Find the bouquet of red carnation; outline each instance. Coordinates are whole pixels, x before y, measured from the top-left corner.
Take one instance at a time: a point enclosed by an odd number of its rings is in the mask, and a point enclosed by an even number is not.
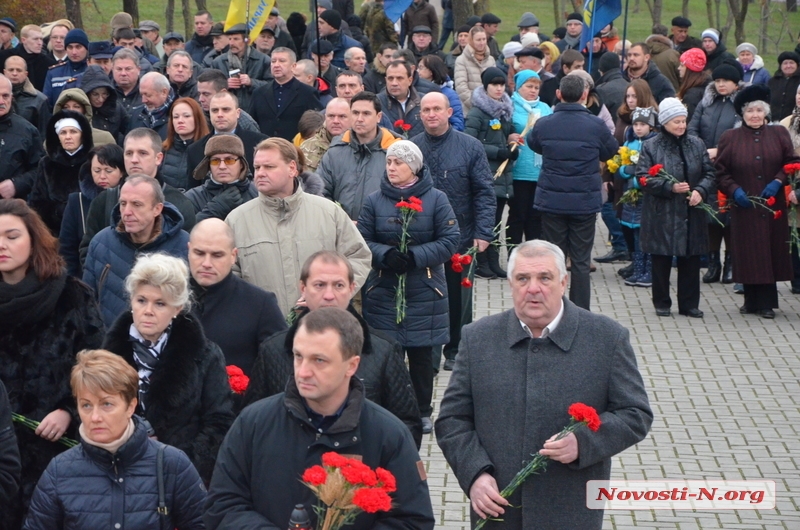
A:
[[[593,432],[598,431],[602,423],[599,416],[593,407],[580,403],[574,403],[567,409],[570,416],[570,423],[556,436],[554,440],[559,440],[574,432],[580,427],[585,425]],[[540,473],[545,471],[550,458],[537,452],[532,460],[522,469],[516,474],[512,480],[500,493],[502,497],[507,499],[529,476]],[[483,519],[476,525],[475,530],[481,529],[489,519]],[[491,519],[498,521],[503,519]]]
[[[399,201],[395,206],[401,213],[401,226],[402,230],[401,239],[399,246],[399,251],[406,254],[408,250],[409,236],[408,229],[415,213],[423,212],[422,202],[419,198],[412,196],[407,201],[403,200]],[[406,289],[406,273],[398,274],[398,284],[395,295],[396,309],[396,323],[400,323],[405,317],[407,304],[405,295]]]
[[[672,184],[683,183],[665,171],[663,164],[656,164],[649,168],[648,173],[650,178],[643,176],[638,179],[639,186],[644,189],[652,179],[658,178],[663,179]],[[718,218],[717,213],[712,207],[703,201],[702,201],[694,207],[704,211],[716,222],[721,226],[725,224]],[[692,190],[687,192],[687,200],[691,196]]]
[[[317,518],[317,530],[337,530],[352,523],[361,512],[373,513],[390,510],[392,502],[389,494],[396,491],[396,480],[392,473],[378,466],[374,471],[362,462],[352,458],[347,458],[335,452],[329,452],[322,455],[322,465],[316,465],[309,468],[302,474],[302,482],[314,492],[320,502],[314,508]]]
[[[798,220],[797,205],[787,200],[790,212],[789,218],[790,224],[790,254],[793,248],[800,247],[800,234],[798,234],[797,226]],[[783,169],[789,178],[787,183],[788,193],[794,193],[800,181],[800,163],[792,163],[784,165]]]
[[[398,119],[393,124],[395,131],[403,136],[403,138],[408,139],[408,131],[412,130],[412,125],[407,123],[403,119]]]
[[[478,246],[471,246],[464,254],[456,253],[451,256],[450,261],[451,268],[454,272],[461,273],[464,271],[464,266],[468,266],[468,272],[467,277],[461,280],[461,286],[464,288],[473,288],[473,283],[470,279],[473,275],[473,271],[476,262],[475,257],[478,252]],[[500,233],[502,229],[502,221],[493,228],[493,240],[488,244],[492,245],[501,246],[502,244],[497,237]],[[509,252],[515,245],[508,244]]]
[[[235,365],[228,365],[226,368],[227,373],[232,392],[238,394],[244,394],[249,384],[249,377],[245,375],[242,369]]]

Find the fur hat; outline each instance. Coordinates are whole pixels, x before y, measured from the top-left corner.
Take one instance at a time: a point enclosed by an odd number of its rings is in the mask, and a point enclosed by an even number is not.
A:
[[[631,123],[634,124],[638,122],[642,122],[647,124],[653,129],[656,125],[656,110],[652,107],[638,107],[634,109],[631,115]]]
[[[393,156],[408,164],[414,174],[417,174],[423,166],[423,156],[421,151],[417,145],[407,140],[401,140],[391,144],[387,149],[386,153],[386,157]]]
[[[327,9],[320,14],[319,18],[338,31],[340,29],[342,21],[341,15],[336,11],[332,9]]]
[[[659,122],[663,125],[675,118],[682,116],[687,118],[688,114],[687,109],[680,100],[674,97],[667,97],[659,105],[659,114],[658,116]]]
[[[204,153],[204,157],[195,169],[193,173],[194,178],[199,181],[203,181],[210,170],[210,158],[215,155],[226,154],[237,156],[240,160],[242,164],[242,175],[247,175],[250,171],[249,166],[245,158],[245,150],[241,139],[237,136],[233,134],[214,134],[208,141],[205,146]]]
[[[781,53],[780,53],[777,59],[778,64],[779,68],[785,60],[790,60],[795,62],[800,67],[800,54],[792,51],[786,51]]]
[[[736,113],[742,116],[743,114],[743,110],[746,105],[755,101],[762,101],[769,104],[771,91],[767,85],[759,84],[753,84],[741,90],[739,90],[734,99],[734,106]]]
[[[696,72],[701,72],[705,69],[707,62],[706,54],[700,48],[691,48],[683,53],[680,57],[680,62],[685,65],[687,69]]]
[[[739,70],[731,64],[727,63],[722,63],[713,70],[711,79],[716,80],[720,79],[732,81],[738,84],[742,80],[742,76]]]

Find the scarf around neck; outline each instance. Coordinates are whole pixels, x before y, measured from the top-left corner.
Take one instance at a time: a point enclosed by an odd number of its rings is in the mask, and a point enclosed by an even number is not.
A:
[[[156,342],[154,343],[144,338],[132,323],[129,330],[129,339],[132,343],[133,355],[139,377],[139,402],[143,412],[146,408],[147,394],[149,390],[151,376],[160,359],[161,354],[167,343],[171,329],[171,325],[162,334]]]
[[[103,449],[114,455],[132,436],[135,431],[135,424],[132,418],[130,418],[128,424],[128,425],[120,438],[114,441],[106,443],[97,442],[90,439],[87,435],[84,423],[79,426],[79,433],[82,440],[89,445]]]
[[[8,284],[0,281],[0,323],[11,328],[26,324],[33,324],[41,321],[51,315],[65,287],[67,275],[63,274],[56,278],[40,281],[32,269],[30,269],[23,280],[16,284]]]

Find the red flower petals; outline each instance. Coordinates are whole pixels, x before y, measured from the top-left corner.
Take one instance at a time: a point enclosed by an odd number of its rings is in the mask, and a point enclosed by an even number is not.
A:
[[[473,287],[473,283],[468,279],[470,278],[463,278],[461,282],[461,286],[465,288],[469,288]]]
[[[657,164],[653,166],[648,170],[648,174],[653,177],[657,176],[662,169],[664,168],[663,164]]]
[[[473,259],[474,258],[470,255],[468,254],[461,257],[460,262],[461,263],[465,265],[468,265],[472,263]]]
[[[327,452],[322,455],[322,464],[325,466],[338,468],[347,465],[348,459],[335,452]]]
[[[775,211],[773,215],[774,219],[776,220],[780,219],[783,215],[783,212],[780,210],[776,211]]]
[[[321,485],[325,483],[327,479],[327,473],[323,467],[318,465],[315,465],[305,471],[302,476],[302,480],[308,483],[313,486],[317,486]]]
[[[423,212],[422,202],[419,198],[411,196],[408,201],[402,200],[395,204],[395,207],[399,209],[406,209],[411,210],[417,212]]]
[[[577,422],[585,422],[590,430],[596,432],[599,428],[601,424],[600,418],[596,411],[593,407],[580,403],[573,403],[568,409],[568,414]]]
[[[641,187],[645,187],[647,183],[647,178],[643,176],[641,177],[640,177],[638,182]]]
[[[776,202],[776,198],[773,196],[774,197],[770,197],[766,200],[766,204],[771,207],[772,206],[774,206]]]
[[[388,492],[392,492],[396,491],[396,480],[392,473],[385,469],[378,467],[375,471],[377,478],[381,485],[384,490]]]
[[[453,263],[452,262],[451,267],[454,272],[460,273],[463,272],[464,269],[462,264],[460,263]]]
[[[249,384],[249,377],[245,375],[241,368],[235,365],[226,365],[226,371],[229,378],[229,383],[233,392],[239,394],[243,394],[246,390]]]
[[[381,488],[361,488],[354,493],[353,500],[353,504],[365,512],[370,513],[375,513],[379,511],[389,511],[391,508],[391,498],[385,490]]]
[[[792,174],[792,173],[800,171],[800,163],[792,163],[790,164],[786,164],[783,168],[784,172],[788,175]]]

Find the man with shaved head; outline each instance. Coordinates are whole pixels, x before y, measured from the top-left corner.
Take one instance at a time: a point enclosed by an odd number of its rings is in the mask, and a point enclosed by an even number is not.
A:
[[[0,73],[0,145],[2,149],[3,164],[0,164],[0,198],[4,199],[15,198],[25,198],[31,189],[37,171],[39,160],[43,157],[42,140],[36,127],[14,112],[12,106],[13,90],[12,81]]]
[[[434,182],[434,186],[446,193],[458,219],[461,237],[458,253],[465,253],[468,248],[475,246],[479,252],[485,252],[494,237],[493,229],[500,221],[496,216],[496,199],[492,173],[489,167],[483,144],[475,138],[452,128],[448,120],[452,114],[447,96],[438,92],[430,92],[420,100],[420,119],[426,131],[410,139],[420,148]],[[461,287],[462,280],[467,278],[469,268],[462,273],[454,272],[451,267],[445,267],[448,292],[450,323],[450,341],[444,348],[445,361],[444,370],[452,370],[461,336],[461,327],[472,322],[472,291]],[[438,370],[440,356],[434,352],[434,367]]]
[[[192,229],[188,246],[188,258],[191,274],[191,285],[195,302],[192,310],[201,321],[207,337],[222,348],[227,364],[238,366],[248,375],[257,357],[259,345],[270,336],[287,328],[284,317],[278,306],[276,296],[242,280],[231,272],[238,254],[232,229],[221,219],[211,218],[200,222]]]
[[[349,101],[342,98],[333,98],[326,106],[325,120],[323,125],[316,134],[301,143],[300,148],[305,157],[306,167],[313,171],[316,171],[321,159],[328,150],[334,137],[341,135],[350,127],[350,106]]]

